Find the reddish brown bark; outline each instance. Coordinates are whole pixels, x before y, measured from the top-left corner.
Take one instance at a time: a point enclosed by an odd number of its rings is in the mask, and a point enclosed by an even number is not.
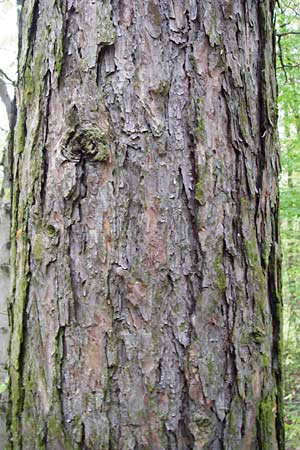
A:
[[[283,449],[281,406],[280,329],[281,312],[277,218],[278,198],[277,180],[278,168],[276,93],[272,37],[273,4],[269,1],[216,0],[78,1],[25,0],[22,12],[22,33],[20,38],[18,116],[14,157],[12,260],[14,271],[11,306],[10,390],[11,402],[10,428],[12,449],[151,449],[270,450]]]

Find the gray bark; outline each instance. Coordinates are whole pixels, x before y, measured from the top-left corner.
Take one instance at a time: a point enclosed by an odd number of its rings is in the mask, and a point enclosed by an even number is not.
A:
[[[7,201],[7,197],[8,191],[6,190],[6,196],[4,195],[0,197],[0,339],[1,343],[0,360],[0,384],[5,384],[7,379],[7,372],[8,354],[7,354],[9,339],[9,329],[8,322],[7,307],[9,292],[9,272],[9,243],[10,223],[9,204]],[[7,398],[7,392],[5,391],[0,394],[0,448],[4,449],[7,439],[6,430]]]
[[[0,69],[0,98],[3,103],[5,107],[9,124],[14,120],[15,116],[15,105],[14,101],[10,98],[10,96],[8,92],[7,85],[8,83],[12,85],[14,85],[14,83],[2,69]]]
[[[7,309],[9,296],[10,276],[10,243],[11,213],[10,209],[11,199],[10,156],[12,149],[12,139],[12,134],[4,150],[2,157],[1,164],[3,171],[0,181],[0,340],[1,344],[0,359],[0,385],[6,385],[7,381],[7,377],[9,334],[9,327]],[[0,395],[0,448],[4,448],[7,440],[6,427],[7,403],[8,397],[6,388]],[[12,127],[14,126],[13,121],[13,114],[10,118]]]
[[[278,450],[284,448],[281,403],[281,310],[277,216],[278,206],[278,163],[276,93],[273,38],[273,1],[231,0],[102,0],[25,0],[22,8],[19,63],[18,108],[13,164],[12,243],[11,261],[13,273],[10,307],[10,444],[12,449],[31,449]]]

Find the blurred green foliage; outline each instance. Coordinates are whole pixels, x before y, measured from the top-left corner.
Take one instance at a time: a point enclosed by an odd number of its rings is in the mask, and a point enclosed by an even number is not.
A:
[[[281,0],[277,7],[276,27],[277,51],[277,76],[279,91],[279,128],[281,144],[281,157],[282,171],[280,183],[281,199],[281,235],[283,262],[284,333],[284,357],[285,379],[284,393],[286,422],[286,450],[300,450],[300,295],[300,51],[300,0]]]

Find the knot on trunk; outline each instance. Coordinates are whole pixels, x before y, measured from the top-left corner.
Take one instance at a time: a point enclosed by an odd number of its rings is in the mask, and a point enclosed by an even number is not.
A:
[[[90,124],[84,125],[77,126],[73,129],[68,129],[63,140],[62,147],[62,155],[68,160],[74,162],[79,162],[83,159],[89,160],[95,162],[106,162],[109,158],[109,143],[108,136],[99,129],[96,125]]]

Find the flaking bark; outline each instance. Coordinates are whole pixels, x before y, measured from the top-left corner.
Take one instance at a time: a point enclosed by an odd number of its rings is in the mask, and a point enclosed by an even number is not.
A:
[[[281,310],[278,237],[278,164],[276,90],[274,70],[273,1],[208,0],[204,1],[126,0],[25,0],[22,8],[19,62],[18,108],[13,165],[12,267],[13,273],[10,308],[10,444],[12,449],[54,449],[279,450],[284,448],[281,403],[281,361],[280,352]]]

